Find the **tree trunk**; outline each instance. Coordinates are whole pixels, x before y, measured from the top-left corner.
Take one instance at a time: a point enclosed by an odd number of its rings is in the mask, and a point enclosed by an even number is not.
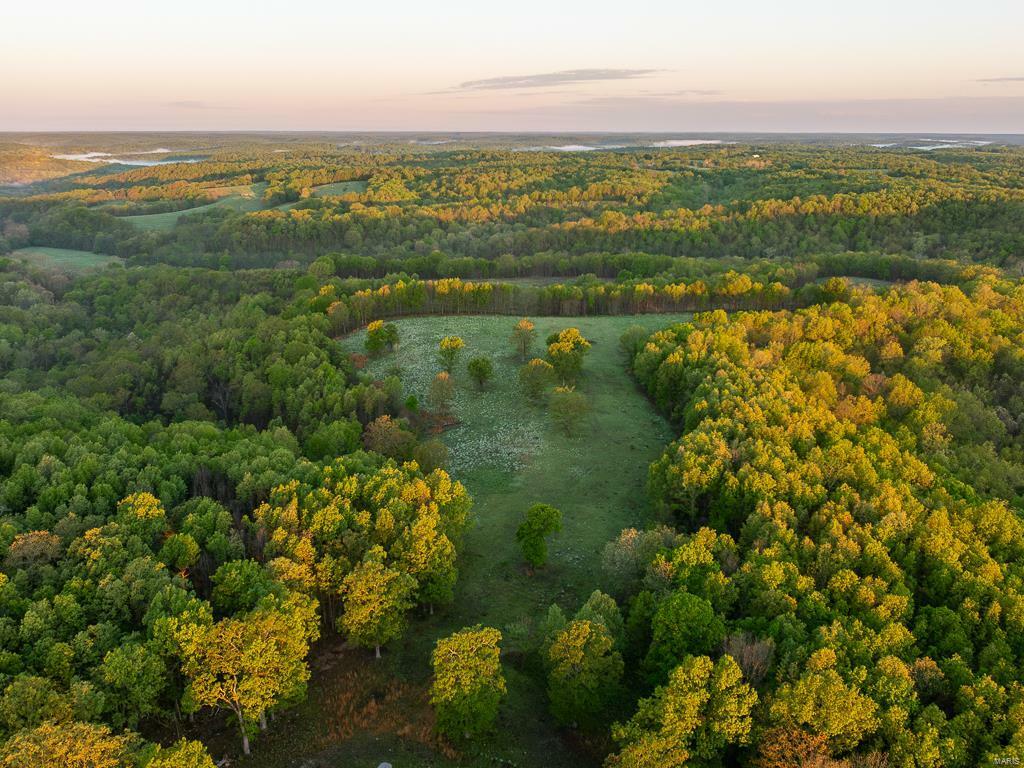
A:
[[[243,752],[246,755],[250,755],[250,747],[248,734],[247,734],[241,712],[240,710],[235,710],[242,736]]]
[[[375,646],[375,659],[380,659],[381,657],[380,649],[380,645],[379,644]]]
[[[260,713],[260,717],[259,721],[260,729],[265,732],[267,729],[267,722],[266,715],[265,711]]]

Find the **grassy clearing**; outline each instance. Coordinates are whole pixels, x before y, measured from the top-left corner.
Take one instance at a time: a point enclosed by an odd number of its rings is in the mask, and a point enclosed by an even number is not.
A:
[[[511,278],[499,277],[490,279],[490,282],[531,287],[543,287],[558,284],[568,285],[573,283],[579,278],[572,276],[528,276],[526,277],[509,277]]]
[[[319,197],[330,196],[336,196],[354,193],[364,193],[368,185],[366,181],[358,180],[353,181],[346,181],[317,186],[313,188],[314,195]]]
[[[33,263],[43,267],[60,269],[70,272],[81,272],[101,268],[114,263],[123,263],[119,257],[85,251],[46,247],[38,247],[34,246],[17,250],[11,253],[11,257]]]
[[[263,208],[262,197],[266,184],[258,183],[247,187],[230,187],[216,188],[210,192],[227,192],[227,194],[213,203],[177,211],[123,217],[124,220],[146,231],[170,231],[182,216],[205,212],[220,208],[225,208],[241,212],[257,211]]]
[[[338,196],[355,193],[362,193],[367,190],[367,181],[345,181],[312,187],[312,197],[323,197]],[[303,200],[296,200],[287,202],[274,206],[272,209],[286,211],[294,208]]]
[[[380,663],[364,652],[330,653],[330,667],[314,674],[308,702],[257,744],[250,765],[271,768],[295,764],[297,757],[315,754],[321,766],[375,765],[384,760],[403,766],[494,766],[504,760],[524,768],[587,765],[547,716],[545,688],[524,672],[512,653],[505,665],[509,691],[494,738],[454,762],[436,749],[422,731],[430,716],[424,693],[429,677],[429,655],[437,639],[463,627],[481,623],[506,631],[511,624],[538,621],[553,601],[574,612],[592,590],[602,586],[598,564],[603,545],[625,527],[642,524],[648,519],[644,489],[648,465],[672,438],[671,431],[629,378],[617,339],[626,328],[636,322],[652,330],[688,318],[684,314],[634,317],[544,318],[537,320],[537,355],[547,334],[575,324],[593,343],[579,387],[593,407],[582,435],[568,438],[552,429],[545,408],[528,404],[518,391],[517,372],[520,364],[508,341],[515,317],[426,317],[398,319],[401,349],[372,363],[370,372],[381,375],[398,366],[409,391],[424,401],[431,380],[438,370],[437,343],[444,334],[460,335],[467,343],[456,370],[457,394],[454,409],[461,422],[442,436],[450,450],[450,471],[467,486],[475,501],[475,525],[468,534],[454,605],[415,619],[403,640],[388,647]],[[513,535],[527,506],[539,500],[564,511],[564,531],[551,542],[549,566],[528,576]],[[347,689],[373,688],[382,715],[360,710],[365,720],[358,735],[337,731],[339,678]],[[496,368],[493,383],[479,393],[465,370],[466,361],[479,354],[491,357]],[[361,351],[365,334],[359,331],[342,342],[349,351]],[[400,687],[392,689],[375,680],[382,668]]]

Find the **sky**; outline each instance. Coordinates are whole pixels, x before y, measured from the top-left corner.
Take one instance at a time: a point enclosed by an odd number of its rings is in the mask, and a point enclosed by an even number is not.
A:
[[[0,30],[0,131],[85,130],[287,130],[736,132],[740,131],[1024,133],[1024,2],[1005,0],[963,2],[783,0],[748,2],[626,1],[408,2],[178,0],[174,3],[23,0],[5,5]]]

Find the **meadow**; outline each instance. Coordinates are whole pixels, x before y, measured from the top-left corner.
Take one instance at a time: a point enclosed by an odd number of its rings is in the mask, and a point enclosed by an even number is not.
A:
[[[70,272],[82,272],[104,267],[110,264],[120,264],[123,260],[117,257],[88,251],[48,247],[33,246],[17,250],[11,253],[11,257],[32,263],[38,266],[50,268],[57,268]]]
[[[592,343],[578,388],[587,395],[592,409],[579,435],[569,438],[552,426],[545,406],[529,403],[520,392],[517,376],[520,361],[509,341],[515,318],[487,316],[399,318],[400,348],[372,361],[367,370],[378,377],[399,369],[407,390],[423,402],[430,382],[440,369],[436,346],[444,335],[459,335],[466,343],[455,372],[456,394],[453,409],[459,423],[441,434],[450,452],[449,470],[466,486],[474,500],[475,521],[466,538],[454,603],[428,615],[420,615],[402,639],[388,647],[380,663],[363,651],[324,650],[318,658],[308,701],[286,717],[290,727],[277,729],[257,745],[250,764],[283,768],[312,744],[318,753],[317,766],[374,765],[383,759],[404,766],[468,765],[491,766],[502,760],[525,765],[572,765],[587,761],[561,735],[546,710],[546,692],[526,667],[513,635],[540,621],[553,601],[572,612],[603,582],[598,564],[603,546],[623,528],[648,522],[645,488],[647,466],[671,439],[671,430],[630,378],[618,337],[636,323],[652,331],[688,319],[687,314],[618,317],[536,318],[537,342],[531,353],[541,356],[546,335],[575,325]],[[430,715],[426,700],[430,652],[437,639],[475,623],[498,627],[506,636],[508,699],[499,718],[496,735],[452,762],[429,737]],[[526,508],[537,501],[551,504],[563,511],[563,531],[551,540],[548,565],[529,576],[514,536]],[[481,392],[465,371],[466,362],[476,356],[489,356],[495,365],[493,381]],[[366,331],[355,332],[341,341],[347,352],[362,352]],[[358,718],[357,729],[344,723]]]
[[[262,194],[266,186],[265,182],[248,186],[219,188],[210,191],[224,195],[212,203],[182,210],[159,213],[129,216],[123,217],[124,220],[146,231],[167,232],[171,231],[182,216],[206,212],[217,209],[227,209],[242,213],[256,211],[263,209]]]

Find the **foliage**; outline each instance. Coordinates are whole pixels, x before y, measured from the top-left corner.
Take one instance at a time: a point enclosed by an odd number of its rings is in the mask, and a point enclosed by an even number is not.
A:
[[[559,430],[567,436],[572,436],[578,433],[582,423],[590,408],[586,396],[573,387],[567,386],[555,387],[551,397],[549,408],[552,420]]]
[[[613,638],[607,627],[603,624],[583,619],[578,619],[571,622],[554,637],[547,650],[548,676],[548,693],[553,714],[561,723],[593,728],[607,718],[610,705],[616,701],[618,688],[624,669],[621,654],[613,649]]]
[[[381,319],[368,323],[366,331],[365,348],[367,353],[372,356],[381,354],[385,349],[394,349],[398,344],[398,330],[394,323],[385,323]]]
[[[360,563],[345,577],[342,587],[344,611],[340,620],[340,627],[354,643],[366,647],[374,647],[376,656],[380,659],[380,646],[399,636],[405,628],[407,611],[414,605],[413,597],[416,587],[416,580],[409,574],[385,564],[386,553],[381,546],[371,548]]]
[[[467,369],[471,377],[477,384],[480,389],[483,389],[493,376],[494,367],[492,362],[489,358],[483,357],[477,357],[470,360],[467,365]]]
[[[532,568],[544,565],[547,560],[547,537],[561,530],[562,526],[562,513],[557,509],[547,504],[537,503],[528,508],[523,521],[516,530],[516,537],[525,558]]]
[[[667,685],[657,688],[652,697],[640,701],[637,712],[629,722],[614,726],[613,733],[622,750],[609,759],[608,765],[625,768],[647,768],[714,763],[728,745],[749,743],[752,728],[751,713],[758,700],[757,694],[742,679],[739,668],[730,656],[723,656],[716,662],[705,656],[686,658],[670,675]]]
[[[428,401],[432,407],[442,414],[446,414],[450,411],[451,403],[454,397],[455,390],[452,378],[447,371],[442,371],[437,373],[430,387],[428,395]]]
[[[547,351],[549,361],[554,369],[557,376],[563,385],[569,385],[575,382],[581,371],[586,354],[589,350],[591,345],[589,341],[583,337],[578,328],[568,328],[549,338]]]
[[[536,336],[535,324],[527,318],[521,318],[514,327],[511,337],[511,342],[521,361],[525,361]]]
[[[535,357],[519,369],[519,379],[520,385],[528,398],[532,400],[538,400],[546,388],[554,382],[555,378],[554,367],[546,361]]]
[[[436,709],[438,730],[454,739],[473,738],[491,730],[497,716],[499,706],[506,693],[505,679],[501,668],[499,644],[502,638],[498,629],[478,627],[465,629],[438,641],[432,655],[434,677],[431,688],[430,701]]]
[[[450,375],[454,368],[459,355],[465,344],[461,338],[456,336],[445,336],[439,343],[439,355],[442,366],[447,373]]]

